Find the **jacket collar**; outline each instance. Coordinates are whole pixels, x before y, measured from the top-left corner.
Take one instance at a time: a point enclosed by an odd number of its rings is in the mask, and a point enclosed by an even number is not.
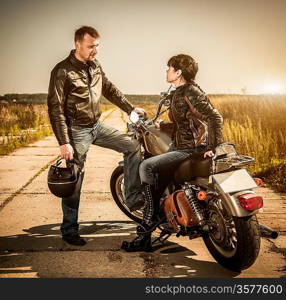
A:
[[[75,57],[75,49],[74,49],[72,50],[71,51],[69,57],[70,60],[73,65],[81,69],[85,69],[89,67],[93,67],[91,68],[96,69],[96,65],[97,66],[95,62],[93,61],[89,61],[86,63],[83,62],[79,60]]]
[[[188,82],[176,88],[176,91],[180,91],[183,90],[193,84],[190,82]]]

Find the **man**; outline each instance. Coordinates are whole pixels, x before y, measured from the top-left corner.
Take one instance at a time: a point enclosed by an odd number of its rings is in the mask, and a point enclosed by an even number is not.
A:
[[[62,240],[74,245],[82,245],[86,244],[85,240],[78,235],[78,212],[82,182],[84,175],[84,166],[87,153],[91,144],[115,150],[124,154],[125,193],[126,203],[131,211],[139,208],[144,204],[140,190],[139,165],[141,160],[139,143],[122,132],[103,124],[99,120],[101,113],[99,99],[102,93],[110,101],[128,114],[134,111],[140,114],[145,114],[143,109],[135,108],[126,98],[106,77],[99,63],[95,58],[99,45],[99,34],[93,27],[84,26],[75,31],[75,49],[71,51],[69,56],[55,66],[51,73],[48,96],[48,111],[53,130],[60,146],[61,157],[67,160],[74,160],[79,170],[79,178],[73,195],[62,199],[63,221],[61,225]]]

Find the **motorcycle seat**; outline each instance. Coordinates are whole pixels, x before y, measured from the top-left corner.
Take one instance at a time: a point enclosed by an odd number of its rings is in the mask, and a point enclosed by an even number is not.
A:
[[[193,154],[188,158],[185,161],[181,162],[177,169],[175,170],[174,177],[176,183],[182,183],[190,181],[197,177],[207,177],[211,175],[212,165],[212,158],[205,158],[203,157],[203,153],[199,153],[197,154]]]

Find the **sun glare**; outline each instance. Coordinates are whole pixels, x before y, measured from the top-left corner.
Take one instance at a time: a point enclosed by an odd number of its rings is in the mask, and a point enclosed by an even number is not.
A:
[[[268,94],[278,94],[282,92],[282,88],[281,85],[280,85],[276,83],[271,83],[267,85],[266,85],[264,89],[264,92]]]

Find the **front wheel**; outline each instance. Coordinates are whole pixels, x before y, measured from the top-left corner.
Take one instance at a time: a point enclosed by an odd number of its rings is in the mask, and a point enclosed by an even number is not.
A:
[[[124,173],[123,166],[118,166],[113,172],[111,176],[110,183],[110,185],[111,193],[115,202],[121,211],[127,216],[134,221],[138,223],[142,223],[143,214],[142,209],[131,212],[130,211],[128,207],[125,203],[124,188]]]
[[[235,271],[240,271],[248,268],[255,262],[260,250],[260,239],[259,226],[256,215],[245,217],[234,217],[229,215],[222,205],[214,205],[209,208],[209,219],[213,228],[211,232],[204,235],[203,238],[206,245],[209,251],[216,261],[226,268]]]

